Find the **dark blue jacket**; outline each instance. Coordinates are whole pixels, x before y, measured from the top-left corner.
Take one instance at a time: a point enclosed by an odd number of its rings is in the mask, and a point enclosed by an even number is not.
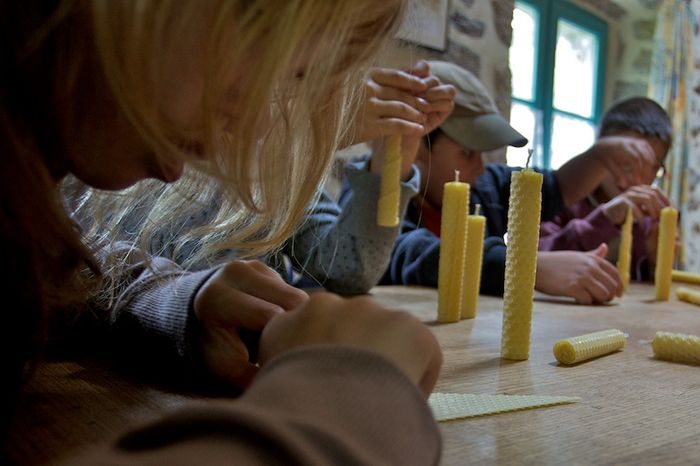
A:
[[[503,295],[505,268],[506,247],[503,237],[507,230],[507,213],[509,200],[511,172],[521,169],[498,164],[489,164],[470,190],[470,212],[476,203],[481,205],[481,214],[486,217],[486,226],[482,267],[481,294]],[[440,239],[427,229],[420,226],[420,210],[416,202],[411,202],[401,226],[401,232],[396,241],[392,255],[390,265],[380,284],[393,284],[437,286]],[[549,170],[536,170],[544,174],[541,221],[550,220],[565,207],[554,172]]]

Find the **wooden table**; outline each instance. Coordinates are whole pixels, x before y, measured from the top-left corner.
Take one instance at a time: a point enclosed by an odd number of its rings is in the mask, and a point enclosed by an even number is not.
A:
[[[579,403],[443,423],[443,464],[700,464],[700,367],[654,361],[649,343],[657,330],[700,334],[700,307],[672,300],[667,303],[652,303],[653,287],[633,284],[625,297],[607,306],[578,306],[566,300],[537,297],[534,309],[531,352],[529,361],[511,362],[500,360],[501,299],[481,296],[477,319],[451,324],[435,323],[436,291],[427,288],[379,287],[371,293],[384,304],[409,310],[428,324],[440,340],[446,361],[436,391],[457,393],[566,395],[582,397]],[[20,464],[37,464],[61,458],[106,437],[133,422],[182,404],[192,396],[156,388],[115,374],[103,367],[69,362],[43,364],[28,391],[30,402],[10,437],[11,454]],[[551,352],[556,339],[614,327],[630,334],[624,351],[570,367],[558,366]]]

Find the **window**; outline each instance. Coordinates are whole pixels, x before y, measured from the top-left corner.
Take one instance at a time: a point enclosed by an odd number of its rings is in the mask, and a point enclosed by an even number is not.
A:
[[[604,93],[607,25],[604,21],[564,0],[516,0],[512,23],[513,33],[509,55],[512,83],[511,125],[529,139],[529,146],[534,149],[532,165],[555,169],[590,146],[595,138],[596,125],[602,109]],[[507,160],[509,165],[524,166],[527,156],[527,150],[509,147],[507,151]]]

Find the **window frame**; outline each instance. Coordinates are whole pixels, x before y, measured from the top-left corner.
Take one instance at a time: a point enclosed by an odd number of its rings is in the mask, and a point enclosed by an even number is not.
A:
[[[511,95],[512,104],[516,103],[529,107],[539,117],[536,123],[536,133],[539,132],[540,141],[531,141],[531,143],[541,142],[541,151],[535,151],[535,159],[532,164],[546,168],[551,168],[551,150],[554,114],[558,114],[591,123],[595,128],[603,111],[606,87],[606,74],[608,26],[606,21],[566,0],[515,0],[515,6],[522,4],[535,11],[538,15],[536,27],[537,35],[534,63],[534,99],[530,101]],[[598,58],[594,72],[595,80],[593,109],[591,117],[587,117],[554,108],[554,71],[557,35],[559,20],[564,20],[596,36],[598,41]],[[536,140],[539,134],[535,134]]]

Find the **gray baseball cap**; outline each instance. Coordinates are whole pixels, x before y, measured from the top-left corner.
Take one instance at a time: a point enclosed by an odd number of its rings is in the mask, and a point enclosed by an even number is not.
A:
[[[497,149],[507,146],[521,147],[527,144],[528,139],[512,128],[509,124],[500,114],[493,100],[485,87],[475,75],[453,63],[442,61],[428,61],[431,73],[437,77],[445,84],[450,84],[456,87],[455,106],[453,111],[440,127],[448,136],[467,149],[479,151],[488,151]]]

